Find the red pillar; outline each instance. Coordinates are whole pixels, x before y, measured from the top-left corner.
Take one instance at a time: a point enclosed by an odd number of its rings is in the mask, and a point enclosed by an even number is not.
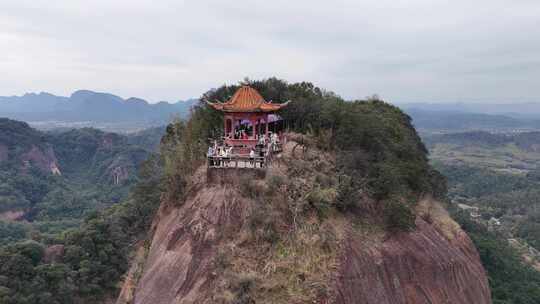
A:
[[[227,120],[228,116],[226,115],[224,115],[224,125],[223,132],[225,137],[227,134],[226,135],[227,131]]]
[[[250,120],[252,124],[252,138],[250,139],[255,139],[256,129],[256,118],[254,118],[253,116],[249,118],[251,119]]]
[[[268,123],[269,125],[268,118],[268,114],[263,114],[265,115],[264,120],[265,118],[265,135],[268,136],[268,130],[269,132],[268,127],[269,129]]]

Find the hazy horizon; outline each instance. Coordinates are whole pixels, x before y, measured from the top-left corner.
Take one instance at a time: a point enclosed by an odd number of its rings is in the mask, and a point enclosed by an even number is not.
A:
[[[540,105],[540,100],[537,101],[529,100],[497,101],[476,99],[458,100],[453,101],[449,100],[445,101],[436,101],[438,100],[430,101],[397,101],[385,99],[384,96],[378,96],[386,101],[399,106],[419,104],[426,105],[461,105],[459,104],[468,105],[501,105],[524,104],[529,104]],[[172,104],[178,102],[183,102],[201,98],[202,93],[198,96],[194,96],[183,99],[169,100],[149,100],[139,96],[123,96],[114,92],[108,92],[81,88],[64,95],[62,94],[57,94],[47,91],[33,92],[29,91],[18,94],[4,95],[0,92],[0,97],[21,97],[28,94],[50,94],[59,97],[64,97],[68,98],[77,91],[90,91],[97,93],[110,94],[121,98],[125,100],[132,98],[137,98],[145,100],[150,104],[155,104],[161,102],[166,102]],[[360,100],[372,97],[379,94],[373,94],[369,96],[356,97],[347,99],[345,100]],[[333,93],[335,93],[339,95],[338,91]]]
[[[64,97],[82,88],[122,96],[142,98],[150,102],[184,100],[196,97],[210,88],[237,82],[246,77],[257,79],[275,76],[292,82],[310,81],[323,88],[333,91],[349,100],[377,94],[384,99],[397,104],[418,102],[447,103],[472,101],[501,103],[540,101],[540,87],[536,84],[540,69],[540,46],[538,21],[540,2],[529,0],[429,1],[425,0],[397,1],[386,0],[321,2],[311,1],[204,1],[108,1],[102,0],[87,2],[60,0],[49,1],[7,0],[0,4],[0,96],[21,95],[28,92],[47,92]]]

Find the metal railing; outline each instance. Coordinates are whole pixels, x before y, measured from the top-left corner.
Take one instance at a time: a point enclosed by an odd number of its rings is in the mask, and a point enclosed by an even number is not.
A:
[[[211,168],[266,168],[267,164],[267,156],[257,156],[252,158],[248,156],[236,155],[230,156],[211,156],[207,157],[208,161],[208,167]]]

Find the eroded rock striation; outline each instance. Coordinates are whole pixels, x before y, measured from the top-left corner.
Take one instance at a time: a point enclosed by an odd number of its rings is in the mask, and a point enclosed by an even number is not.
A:
[[[228,184],[217,181],[211,183],[205,181],[206,172],[199,172],[193,187],[183,203],[163,202],[154,221],[151,245],[145,254],[138,253],[117,303],[152,304],[226,303],[356,303],[376,304],[417,303],[490,304],[491,300],[487,278],[476,250],[470,239],[448,215],[437,201],[427,198],[418,204],[416,230],[391,234],[359,227],[351,217],[331,214],[322,223],[314,217],[305,219],[303,228],[284,224],[285,209],[276,208],[254,221],[253,216],[270,205],[259,205],[254,197],[250,197],[240,190],[241,184],[252,178],[240,178]],[[274,221],[275,233],[282,239],[275,241],[274,236],[260,232],[270,221]],[[274,240],[269,245],[262,242],[261,238]],[[303,246],[290,245],[285,239],[299,243]],[[141,263],[140,256],[147,256]]]
[[[491,303],[489,286],[477,252],[471,241],[463,231],[458,231],[455,239],[449,240],[435,228],[420,218],[416,218],[417,229],[413,232],[399,234],[380,243],[366,242],[362,237],[352,236],[345,242],[337,283],[338,296],[335,303],[378,303],[382,304],[409,303]]]

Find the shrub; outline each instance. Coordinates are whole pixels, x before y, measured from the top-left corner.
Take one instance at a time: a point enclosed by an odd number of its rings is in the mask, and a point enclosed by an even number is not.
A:
[[[342,175],[339,179],[336,200],[336,206],[340,211],[344,211],[348,210],[354,206],[359,199],[358,195],[358,191],[353,184],[353,180],[350,176],[346,175]]]
[[[241,273],[232,279],[230,286],[231,291],[234,293],[234,300],[231,302],[234,304],[254,304],[255,302],[253,298],[252,298],[250,294],[256,283],[256,279],[254,275]]]
[[[387,229],[393,232],[402,231],[409,231],[415,228],[415,219],[416,217],[410,207],[403,203],[393,200],[385,202],[384,211]]]
[[[261,240],[268,243],[273,244],[279,239],[279,235],[277,231],[275,221],[276,217],[271,215],[268,207],[262,206],[256,206],[250,216],[248,222],[249,228],[252,235],[255,240]]]
[[[36,265],[40,262],[43,257],[44,253],[44,246],[36,241],[29,240],[19,243],[15,244],[15,249],[16,247],[17,252],[25,256],[30,259],[33,263],[35,265]]]
[[[322,186],[323,187],[330,187],[334,186],[336,182],[334,176],[326,174],[321,173],[317,173],[315,177],[315,182]]]
[[[331,188],[324,188],[316,187],[310,191],[306,197],[306,199],[310,207],[314,209],[319,217],[325,217],[331,207],[333,207],[336,201],[337,194],[335,189]]]
[[[281,175],[270,175],[267,180],[268,191],[267,191],[270,195],[277,192],[285,183],[285,178]]]
[[[255,199],[261,197],[263,192],[264,188],[255,181],[251,176],[247,175],[242,175],[239,179],[239,184],[241,193],[245,196],[249,198]]]

